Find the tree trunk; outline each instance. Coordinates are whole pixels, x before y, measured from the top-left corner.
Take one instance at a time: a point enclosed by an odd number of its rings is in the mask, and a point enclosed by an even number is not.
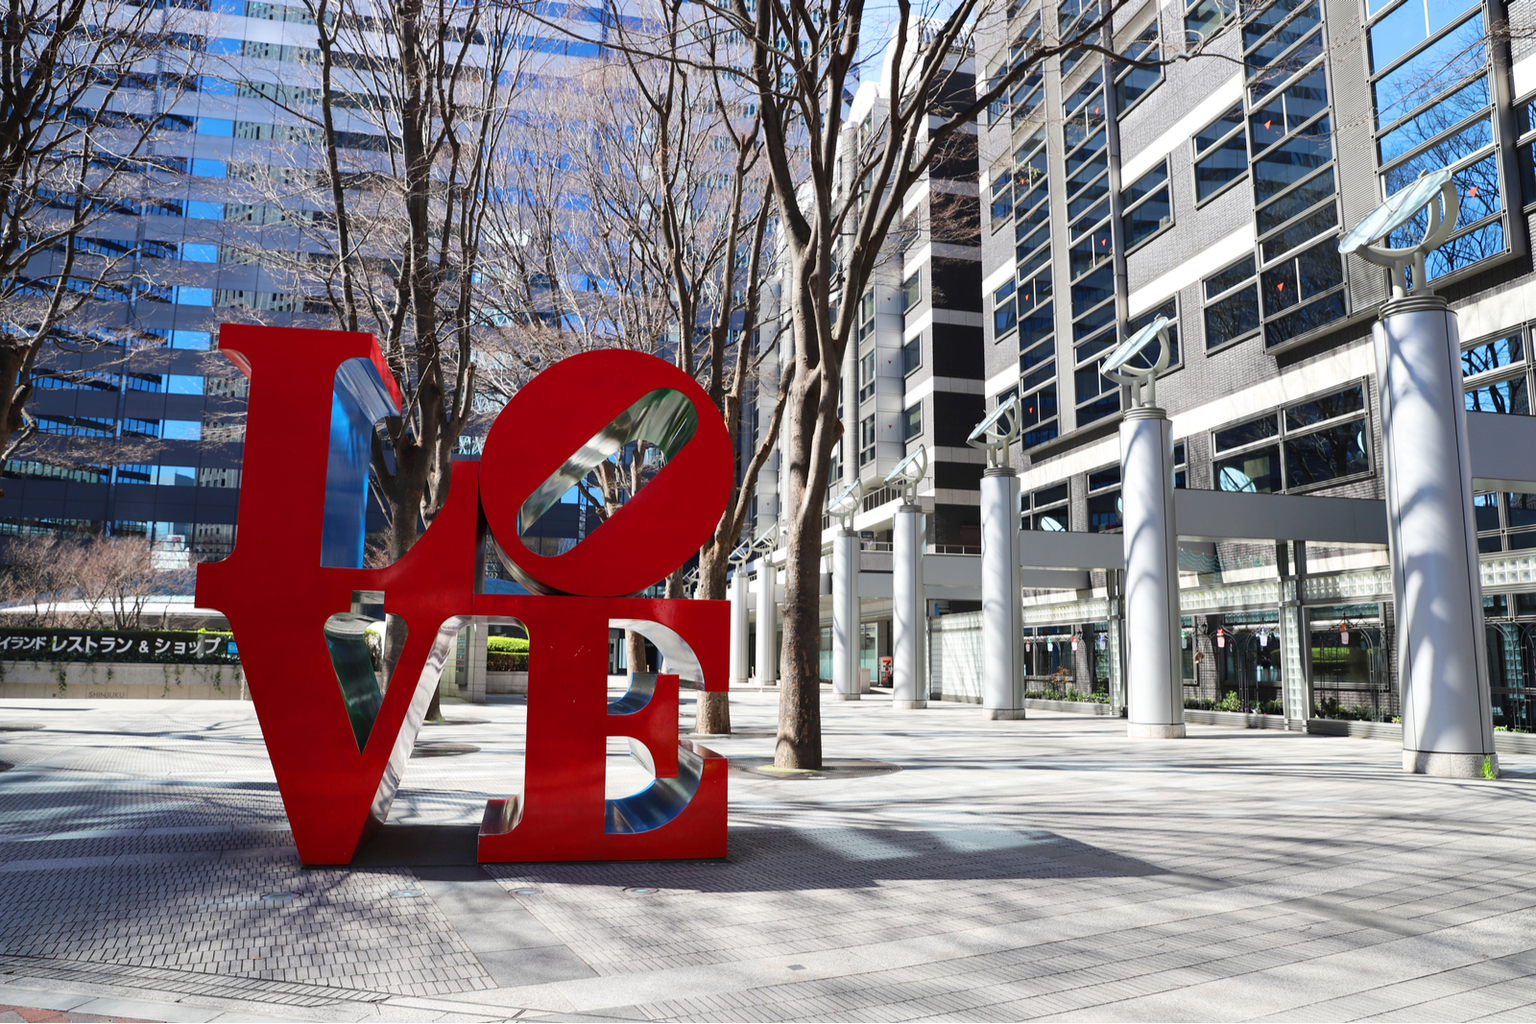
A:
[[[648,666],[648,661],[644,637],[641,633],[631,630],[626,630],[625,634],[626,652],[626,663],[630,673],[644,673],[651,670]]]

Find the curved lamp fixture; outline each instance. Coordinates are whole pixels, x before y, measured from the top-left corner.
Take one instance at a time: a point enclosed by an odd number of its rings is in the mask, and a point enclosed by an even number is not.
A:
[[[1168,368],[1171,356],[1171,346],[1167,333],[1171,321],[1165,316],[1158,316],[1154,321],[1123,342],[1104,360],[1100,372],[1107,378],[1119,384],[1130,386],[1132,407],[1155,405],[1155,382],[1158,375]],[[1129,366],[1129,361],[1142,354],[1155,338],[1161,342],[1160,351],[1155,362],[1149,367],[1134,368]]]
[[[1394,194],[1362,220],[1339,241],[1338,251],[1345,255],[1354,254],[1369,262],[1391,269],[1393,298],[1407,297],[1406,267],[1413,265],[1414,294],[1434,294],[1428,283],[1426,256],[1448,239],[1459,218],[1460,206],[1452,174],[1447,168],[1431,172],[1423,172],[1416,181]],[[1427,206],[1429,215],[1425,234],[1415,246],[1395,248],[1375,244],[1412,220]],[[1436,204],[1437,192],[1442,202]]]
[[[967,445],[986,452],[989,466],[993,468],[1003,467],[1007,463],[1010,446],[1020,438],[1022,426],[1018,399],[1015,394],[999,404],[995,410],[975,427],[967,438]]]
[[[901,487],[904,504],[913,505],[917,504],[917,489],[928,469],[928,458],[925,445],[920,444],[917,449],[901,461],[887,476],[884,481],[884,485]]]

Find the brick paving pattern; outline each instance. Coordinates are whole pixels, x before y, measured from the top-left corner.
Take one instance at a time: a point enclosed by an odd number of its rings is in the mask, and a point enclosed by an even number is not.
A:
[[[1,1019],[170,1019],[465,1020],[593,1017],[660,1020],[1527,1020],[1536,1018],[1536,883],[1527,855],[1536,836],[1536,758],[1506,757],[1507,778],[1497,783],[1405,777],[1390,743],[1199,727],[1184,742],[1129,742],[1122,721],[1037,713],[1024,722],[988,722],[970,705],[897,713],[881,699],[823,705],[828,756],[893,762],[901,772],[794,780],[733,772],[731,854],[725,861],[471,867],[462,856],[486,799],[515,792],[522,769],[522,705],[448,710],[490,722],[433,728],[427,739],[475,744],[477,753],[411,762],[385,840],[416,845],[366,850],[358,867],[306,869],[298,864],[250,706],[231,702],[0,702],[0,823],[0,1004],[27,1008],[22,992],[81,994],[64,1009],[0,1010]],[[711,742],[726,755],[771,755],[774,694],[733,694],[733,717],[745,735]],[[610,787],[621,793],[637,776],[615,759]]]

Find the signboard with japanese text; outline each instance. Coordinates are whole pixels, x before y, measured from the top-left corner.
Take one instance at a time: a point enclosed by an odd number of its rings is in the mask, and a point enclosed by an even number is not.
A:
[[[188,631],[97,631],[64,629],[0,628],[0,661],[116,662],[137,663],[239,664],[238,650],[231,634]]]

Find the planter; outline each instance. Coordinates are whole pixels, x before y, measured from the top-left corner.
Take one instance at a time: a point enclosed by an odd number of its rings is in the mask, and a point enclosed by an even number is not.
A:
[[[1288,726],[1287,721],[1283,716],[1193,709],[1184,709],[1184,719],[1186,723],[1232,727],[1286,730]]]
[[[237,665],[221,664],[22,662],[0,662],[0,699],[207,699],[240,700],[247,698],[242,668]]]
[[[1109,704],[1094,702],[1077,702],[1031,698],[1025,698],[1025,709],[1043,710],[1097,716],[1120,717],[1120,712]]]
[[[528,672],[497,672],[487,671],[485,674],[486,694],[528,694]]]

